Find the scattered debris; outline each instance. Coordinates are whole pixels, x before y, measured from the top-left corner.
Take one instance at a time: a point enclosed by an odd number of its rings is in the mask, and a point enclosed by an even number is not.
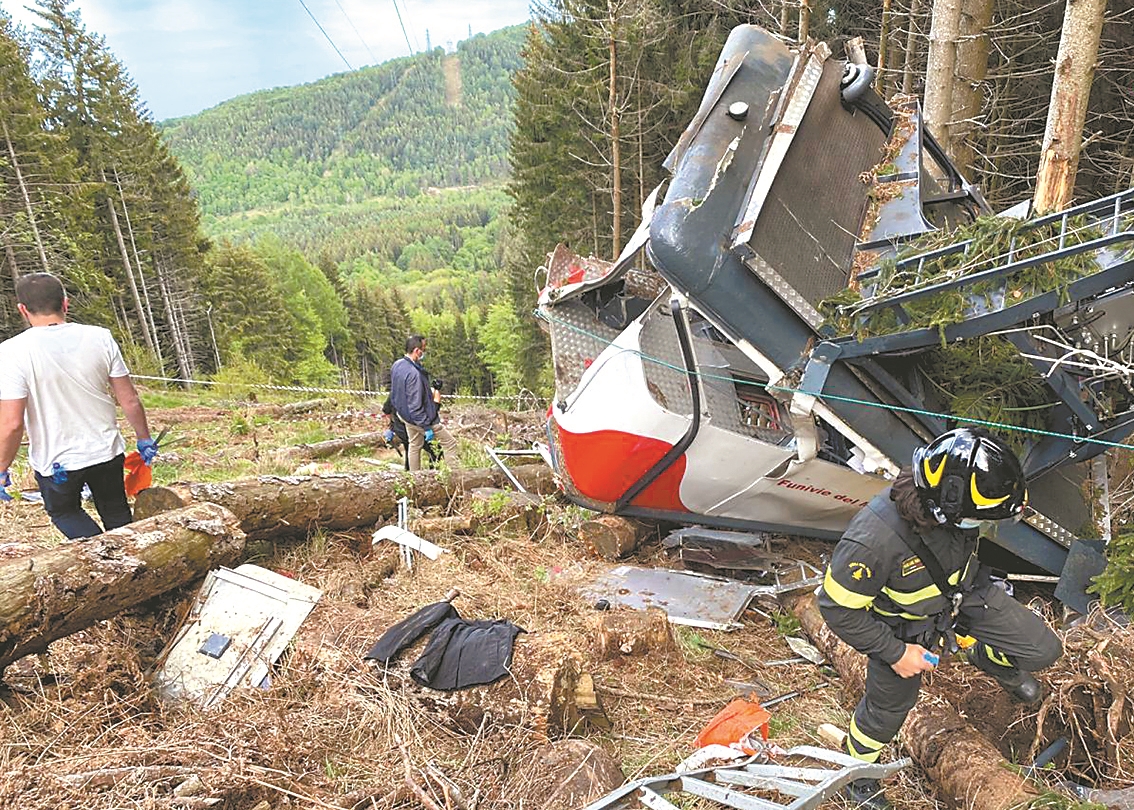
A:
[[[160,696],[169,701],[191,700],[208,709],[220,702],[234,689],[241,687],[258,687],[269,681],[270,667],[286,648],[321,596],[321,590],[247,562],[234,570],[222,567],[209,573],[199,591],[181,628],[160,659],[161,665],[155,678]]]
[[[384,540],[395,543],[408,549],[419,552],[431,560],[436,560],[448,550],[430,542],[403,528],[391,525],[387,525],[376,531],[372,537],[373,544]]]
[[[662,608],[672,623],[711,629],[732,630],[740,626],[739,618],[756,592],[756,587],[724,578],[689,572],[646,568],[626,565],[617,567],[602,575],[594,582],[584,587],[584,595],[591,600],[605,599],[612,604],[618,604],[639,610],[655,607]]]
[[[908,758],[885,764],[867,763],[844,754],[812,746],[798,746],[786,750],[770,745],[763,745],[758,754],[745,763],[635,780],[614,791],[603,798],[586,806],[583,810],[620,810],[624,808],[676,806],[662,796],[680,793],[706,800],[714,805],[746,810],[759,807],[763,810],[814,810],[854,779],[882,779],[910,765]],[[790,804],[780,804],[746,790],[772,791],[790,798]]]

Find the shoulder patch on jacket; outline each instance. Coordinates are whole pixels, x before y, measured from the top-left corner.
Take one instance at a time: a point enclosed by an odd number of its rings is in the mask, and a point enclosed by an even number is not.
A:
[[[851,577],[856,580],[868,580],[872,578],[873,573],[869,566],[864,563],[856,561],[853,561],[847,564],[847,568],[851,573]]]

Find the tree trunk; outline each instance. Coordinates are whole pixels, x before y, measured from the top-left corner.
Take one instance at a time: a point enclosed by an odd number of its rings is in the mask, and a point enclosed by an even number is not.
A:
[[[161,261],[155,259],[154,266],[163,306],[173,342],[175,357],[180,375],[185,380],[192,380],[193,372],[191,354],[183,324],[173,307],[170,293],[163,269]]]
[[[1037,177],[1033,208],[1038,215],[1066,209],[1072,198],[1078,162],[1082,144],[1082,132],[1086,115],[1107,0],[1068,0],[1056,62],[1047,120]]]
[[[300,535],[315,527],[334,530],[371,526],[396,514],[398,500],[404,495],[416,507],[445,506],[454,496],[470,492],[477,488],[507,485],[505,475],[497,469],[458,469],[442,473],[435,470],[321,476],[265,476],[222,483],[190,483],[147,489],[139,493],[135,501],[135,514],[152,515],[171,505],[207,502],[220,504],[237,516],[242,530],[251,538],[275,537]]]
[[[1011,768],[992,744],[945,703],[922,699],[910,712],[903,727],[902,738],[909,754],[928,775],[946,801],[969,810],[1005,810],[1022,806],[1035,797],[1022,777]],[[788,594],[783,597],[784,606],[799,619],[804,630],[816,646],[837,669],[845,689],[852,694],[861,694],[865,684],[865,658],[838,639],[822,619],[813,592]]]
[[[579,536],[601,557],[608,560],[615,560],[628,554],[637,548],[642,541],[656,531],[656,527],[634,520],[619,516],[603,514],[582,523],[579,528]]]
[[[799,7],[799,22],[798,41],[802,44],[806,44],[809,36],[810,10],[810,0],[800,0]]]
[[[924,95],[924,122],[948,155],[953,156],[952,141],[953,90],[956,79],[956,67],[962,0],[935,0],[933,7]]]
[[[389,446],[382,432],[372,432],[315,443],[281,448],[274,452],[276,459],[313,458],[323,458],[344,451],[360,447],[381,446]]]
[[[137,269],[143,307],[142,314],[145,328],[149,330],[152,336],[152,345],[158,360],[159,366],[164,369],[164,360],[161,352],[160,339],[153,314],[153,308],[151,303],[132,225],[121,182],[116,169],[112,169],[122,208],[134,261],[134,265]]]
[[[609,42],[609,93],[608,97],[610,121],[612,203],[613,225],[612,238],[613,242],[611,256],[613,260],[617,259],[622,247],[621,238],[621,218],[622,200],[621,177],[621,150],[620,113],[618,97],[617,18],[612,0],[608,0],[607,4],[610,27],[608,32]]]
[[[104,169],[99,169],[99,176],[106,190],[106,205],[108,213],[116,238],[132,297],[134,301],[138,316],[147,347],[156,354],[156,348],[153,344],[153,340],[145,321],[145,312],[134,276],[130,259],[128,254],[112,196],[109,192],[109,183]]]
[[[906,37],[901,88],[902,93],[908,95],[912,93],[914,76],[914,55],[916,51],[917,33],[917,22],[920,12],[920,0],[910,0],[910,5]]]
[[[953,113],[950,131],[952,142],[952,157],[962,175],[971,178],[975,170],[975,154],[972,133],[980,127],[985,98],[985,83],[988,67],[990,38],[988,34],[993,12],[993,0],[964,0],[960,23],[955,80],[953,95]]]
[[[891,35],[892,19],[891,0],[883,0],[882,4],[878,60],[875,82],[875,90],[885,98],[887,94],[886,89],[887,82],[883,78],[889,68],[891,59],[888,40]]]
[[[0,560],[0,672],[12,662],[27,655],[45,651],[49,643],[198,578],[219,565],[231,564],[240,558],[246,538],[238,527],[236,516],[216,504],[202,503],[125,526],[92,538],[63,543],[48,549],[30,550],[28,554]]]
[[[14,147],[12,143],[6,121],[0,119],[0,123],[11,162],[19,187],[37,250],[43,272],[50,272],[49,264],[47,259],[28,190],[19,165]],[[13,264],[14,273],[18,272]]]

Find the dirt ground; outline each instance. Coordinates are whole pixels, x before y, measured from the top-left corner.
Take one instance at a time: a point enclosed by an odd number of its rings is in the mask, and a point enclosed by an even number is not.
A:
[[[386,628],[455,587],[462,592],[454,604],[465,618],[507,618],[533,635],[558,633],[581,655],[611,722],[610,729],[583,728],[578,735],[614,756],[626,779],[667,773],[692,751],[695,735],[738,693],[723,681],[761,679],[776,693],[806,692],[771,709],[771,738],[780,745],[819,744],[819,724],[845,726],[857,696],[843,692],[832,670],[809,664],[762,667],[756,673],[712,653],[716,646],[756,662],[793,657],[784,637],[794,626],[772,603],[758,603],[743,615],[743,628],[732,632],[675,628],[676,650],[668,654],[600,660],[595,653],[596,610],[579,588],[614,564],[598,559],[578,537],[577,526],[590,514],[560,499],[548,498],[544,523],[534,532],[513,522],[485,525],[474,535],[428,537],[452,552],[407,571],[390,549],[368,543],[372,527],[349,533],[316,532],[305,542],[258,542],[249,561],[322,589],[323,597],[275,669],[269,688],[237,692],[212,712],[158,701],[149,673],[196,589],[187,588],[54,643],[46,655],[26,658],[8,668],[0,684],[0,808],[141,808],[426,807],[430,810],[540,808],[547,793],[546,776],[531,766],[544,740],[525,723],[461,723],[413,698],[394,671],[388,678],[361,657]],[[986,678],[965,665],[947,662],[929,684],[924,699],[944,700],[957,708],[1013,762],[1024,766],[1061,735],[1072,743],[1056,764],[1067,777],[1114,787],[1127,775],[1130,731],[1122,670],[1134,642],[1097,624],[1069,645],[1068,665],[1043,676],[1053,696],[1039,711],[1017,708]],[[281,419],[263,405],[179,403],[147,392],[152,425],[175,426],[155,472],[156,481],[217,480],[291,471],[302,462],[279,462],[271,451],[278,447],[382,429],[372,403],[329,403],[313,414]],[[507,414],[482,407],[456,407],[448,416],[465,464],[485,465],[484,445],[518,448],[543,439],[542,413]],[[61,542],[38,503],[0,504],[0,557]],[[941,804],[915,767],[889,780],[888,794],[899,810],[928,810]],[[394,451],[370,448],[319,462],[329,471],[371,471],[376,463],[398,464]],[[822,564],[826,543],[795,540],[787,553]],[[627,562],[652,566],[673,565],[655,541]],[[433,792],[425,798],[406,791],[406,772]],[[836,798],[823,807],[846,807]],[[1033,594],[1045,610],[1042,590]]]

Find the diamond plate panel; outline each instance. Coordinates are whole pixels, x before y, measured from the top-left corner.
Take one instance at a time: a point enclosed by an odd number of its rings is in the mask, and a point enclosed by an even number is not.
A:
[[[556,305],[549,311],[552,351],[556,382],[556,399],[562,401],[574,391],[587,367],[618,335],[618,331],[606,326],[597,320],[594,311],[577,301],[567,301]]]

